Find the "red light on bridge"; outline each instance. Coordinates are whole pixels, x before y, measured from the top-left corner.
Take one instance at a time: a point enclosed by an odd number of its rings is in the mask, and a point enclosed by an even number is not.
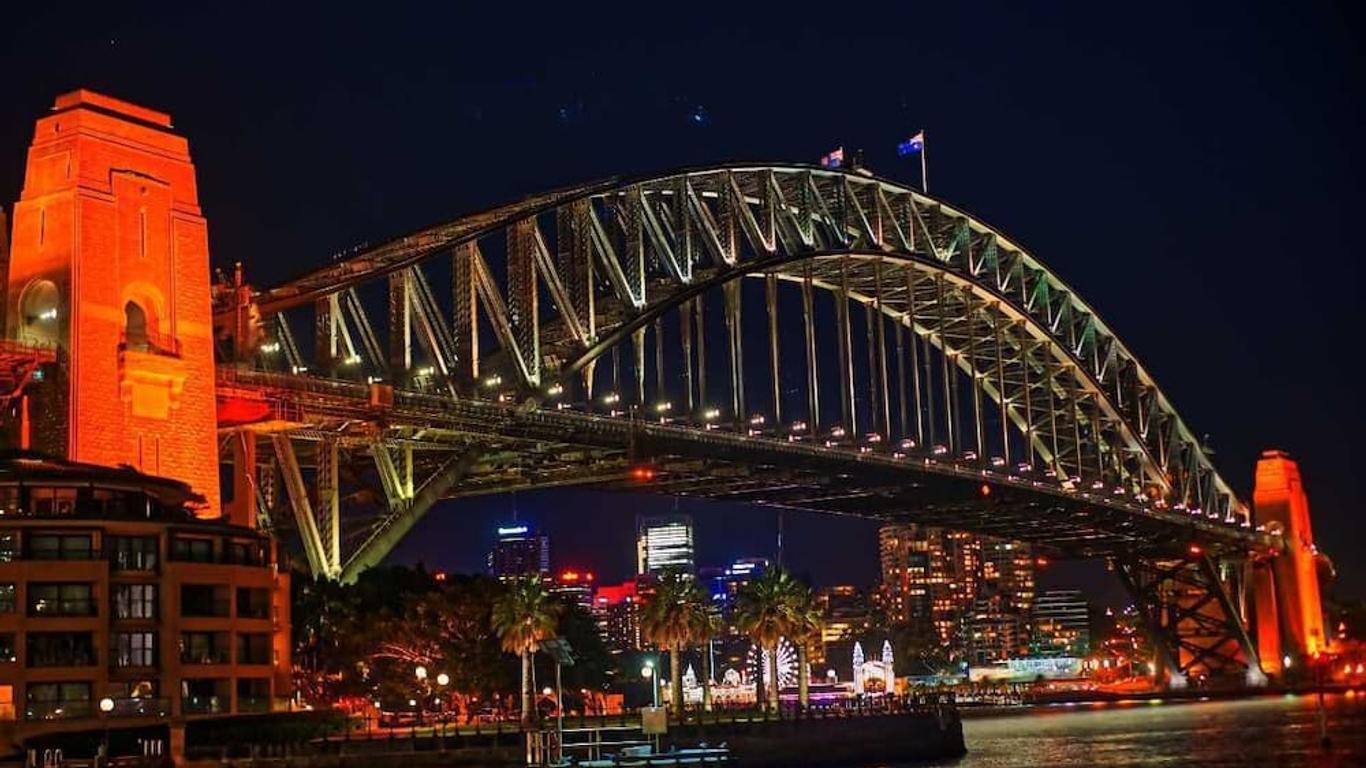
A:
[[[636,467],[631,470],[631,477],[638,481],[647,481],[655,479],[655,470],[650,467]]]

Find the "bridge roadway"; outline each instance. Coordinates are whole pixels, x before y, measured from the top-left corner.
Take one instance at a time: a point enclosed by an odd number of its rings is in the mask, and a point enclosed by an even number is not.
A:
[[[885,446],[827,445],[824,441],[642,418],[629,414],[614,416],[540,405],[533,400],[513,404],[302,375],[286,375],[221,366],[218,372],[220,398],[265,399],[273,412],[257,429],[287,431],[297,439],[338,439],[362,447],[380,441],[408,445],[429,456],[472,455],[464,474],[441,495],[450,498],[552,486],[585,485],[699,497],[882,520],[912,521],[1036,543],[1055,554],[1078,557],[1125,555],[1180,556],[1194,543],[1213,554],[1279,551],[1284,545],[1280,536],[1202,514],[1164,508],[1113,489],[1064,486],[1045,473]]]

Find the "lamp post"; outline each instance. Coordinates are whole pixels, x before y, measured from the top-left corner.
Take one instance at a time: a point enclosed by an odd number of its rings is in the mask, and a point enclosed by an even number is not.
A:
[[[104,724],[104,729],[101,747],[99,764],[102,766],[107,765],[109,760],[109,717],[114,708],[115,704],[112,698],[106,696],[100,700],[98,704]]]
[[[422,715],[425,702],[423,700],[426,688],[425,684],[428,677],[428,671],[424,665],[418,665],[415,669],[414,673],[419,686],[419,695],[416,699],[418,703],[417,710],[417,726],[422,725]]]
[[[440,690],[440,695],[438,700],[439,712],[439,717],[441,721],[441,749],[445,749],[445,739],[447,719],[445,715],[446,694],[445,690],[451,681],[448,673],[442,672],[437,674],[436,681],[437,685]]]
[[[658,683],[655,676],[655,667],[653,659],[647,659],[644,664],[641,670],[642,677],[649,681],[651,685],[653,705],[656,709],[659,705],[658,696]]]

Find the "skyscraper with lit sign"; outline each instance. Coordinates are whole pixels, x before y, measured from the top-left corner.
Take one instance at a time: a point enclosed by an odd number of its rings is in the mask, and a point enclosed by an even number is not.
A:
[[[505,580],[529,576],[548,576],[550,569],[549,544],[548,536],[536,533],[530,526],[523,522],[498,526],[496,541],[488,556],[489,573],[500,580]]]

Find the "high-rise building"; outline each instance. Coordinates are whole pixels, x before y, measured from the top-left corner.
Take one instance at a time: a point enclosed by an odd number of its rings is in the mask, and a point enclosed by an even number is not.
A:
[[[1000,626],[988,633],[994,638],[1009,636],[1011,642],[1024,629],[1034,598],[1034,562],[1028,545],[910,523],[885,525],[878,531],[882,577],[879,599],[889,624],[929,621],[944,646],[955,656],[965,654],[977,630],[970,624],[981,614],[982,621]],[[1002,628],[1007,624],[1017,625],[1010,633]],[[979,598],[989,598],[979,605]]]
[[[882,527],[879,533],[882,576],[882,604],[890,624],[930,621],[943,644],[951,646],[959,635],[961,618],[970,607],[977,593],[980,570],[981,545],[976,536],[915,524],[890,524]]]
[[[827,645],[851,641],[869,631],[873,624],[873,609],[867,592],[851,585],[839,585],[822,588],[816,592],[823,619],[820,647],[813,649],[812,664],[824,664]]]
[[[549,576],[549,539],[547,535],[538,534],[526,523],[515,523],[498,527],[496,541],[488,556],[489,573],[500,580],[505,580],[529,576]]]
[[[1035,585],[1036,563],[1033,548],[1025,543],[991,538],[982,538],[982,589],[993,595],[1001,595],[1002,609],[1028,617],[1035,602]]]
[[[579,606],[591,613],[594,605],[594,573],[586,571],[566,570],[557,574],[550,588],[550,592],[565,601]]]
[[[1090,650],[1090,630],[1089,607],[1080,590],[1072,589],[1044,590],[1038,597],[1033,609],[1033,633],[1031,645],[1031,655],[1084,657]]]
[[[605,644],[611,653],[621,653],[641,649],[641,640],[639,616],[641,602],[636,580],[630,580],[618,585],[601,585],[596,588],[593,597],[593,613]]]
[[[761,575],[770,565],[770,561],[764,557],[739,558],[729,566],[722,568],[704,568],[699,570],[699,578],[705,584],[714,605],[726,615],[733,605],[736,595],[741,587]]]
[[[667,514],[669,515],[641,516],[637,522],[637,547],[638,575],[658,574],[667,570],[680,571],[691,575],[695,568],[695,556],[692,517],[685,514]]]
[[[1026,654],[1028,635],[1028,615],[1009,609],[1008,598],[1001,594],[985,594],[975,600],[964,624],[966,636],[966,657],[973,666],[990,664]]]

